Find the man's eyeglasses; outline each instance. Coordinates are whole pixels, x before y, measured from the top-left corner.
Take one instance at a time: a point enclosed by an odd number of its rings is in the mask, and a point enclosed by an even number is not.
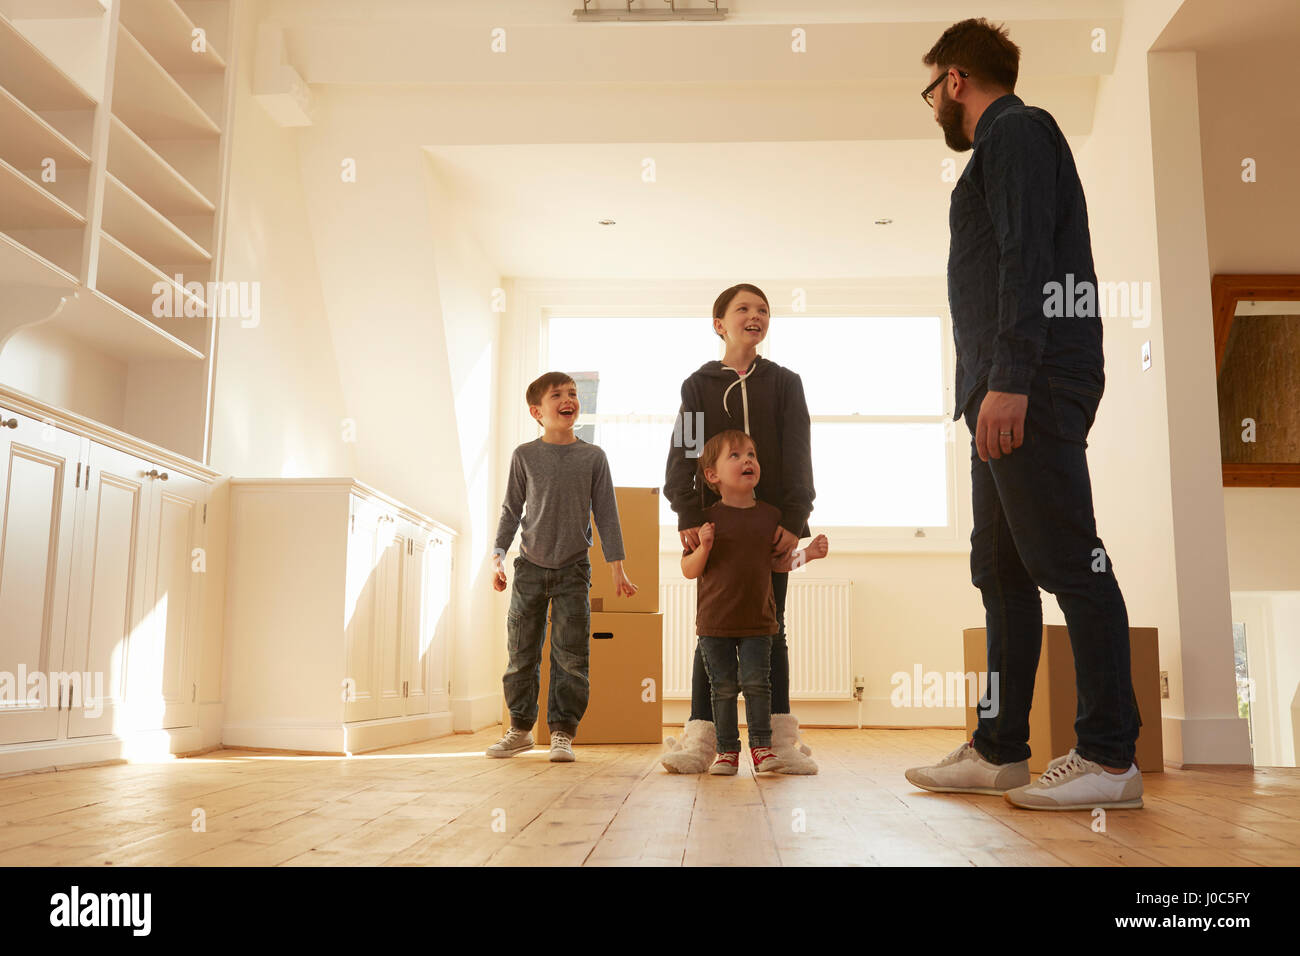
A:
[[[932,107],[936,88],[948,78],[948,71],[945,71],[922,91],[921,95],[925,102]],[[963,71],[955,68],[950,68],[950,70],[954,70],[963,78],[969,78],[969,73]]]

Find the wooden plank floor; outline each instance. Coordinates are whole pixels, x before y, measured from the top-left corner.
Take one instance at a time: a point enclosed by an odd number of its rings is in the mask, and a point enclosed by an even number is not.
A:
[[[960,730],[805,730],[822,770],[818,776],[754,775],[744,762],[737,778],[669,775],[658,765],[659,746],[579,746],[573,764],[551,764],[544,749],[507,760],[489,760],[482,751],[500,735],[495,727],[476,734],[447,737],[351,758],[293,756],[230,750],[164,763],[120,764],[0,779],[0,866],[270,865],[664,865],[1210,866],[1300,865],[1300,769],[1170,771],[1145,777],[1145,810],[1109,812],[1099,833],[1089,812],[1046,813],[1017,810],[998,797],[930,794],[910,786],[902,770],[934,761],[961,742]]]

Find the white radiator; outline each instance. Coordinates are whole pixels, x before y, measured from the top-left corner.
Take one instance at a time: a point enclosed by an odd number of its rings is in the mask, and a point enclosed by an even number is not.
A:
[[[790,658],[790,697],[797,700],[824,699],[852,699],[851,624],[851,581],[809,578],[797,573],[790,575],[785,612],[786,632]],[[689,699],[696,638],[695,627],[695,581],[677,580],[661,584],[660,605],[663,616],[664,667],[663,696],[667,699]]]

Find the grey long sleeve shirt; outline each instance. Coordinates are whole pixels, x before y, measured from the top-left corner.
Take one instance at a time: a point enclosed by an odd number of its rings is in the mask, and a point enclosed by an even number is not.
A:
[[[624,559],[625,555],[614,489],[606,455],[600,447],[579,439],[569,444],[550,444],[540,438],[517,447],[512,455],[509,478],[495,541],[496,552],[503,555],[510,549],[517,528],[521,534],[520,553],[533,564],[552,569],[564,567],[585,557],[593,542],[591,520],[593,514],[600,533],[603,554],[607,563]]]

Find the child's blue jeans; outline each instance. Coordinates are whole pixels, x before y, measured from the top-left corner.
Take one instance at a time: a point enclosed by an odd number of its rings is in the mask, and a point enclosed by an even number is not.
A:
[[[700,636],[698,641],[710,683],[718,753],[739,752],[737,694],[743,690],[750,748],[766,747],[771,745],[771,689],[769,677],[769,664],[773,635],[740,638]]]
[[[514,562],[515,575],[507,621],[509,664],[502,681],[513,727],[531,731],[537,719],[541,653],[546,635],[548,605],[551,623],[550,672],[547,711],[547,728],[574,736],[589,702],[590,602],[591,565],[587,557],[557,570],[538,566],[519,555]]]
[[[779,627],[779,632],[773,636],[771,643],[770,662],[771,712],[777,714],[789,714],[791,710],[789,694],[789,656],[784,619],[784,613],[789,576],[789,572],[772,572],[773,591]],[[700,647],[697,643],[692,672],[691,720],[714,721],[709,680]]]

